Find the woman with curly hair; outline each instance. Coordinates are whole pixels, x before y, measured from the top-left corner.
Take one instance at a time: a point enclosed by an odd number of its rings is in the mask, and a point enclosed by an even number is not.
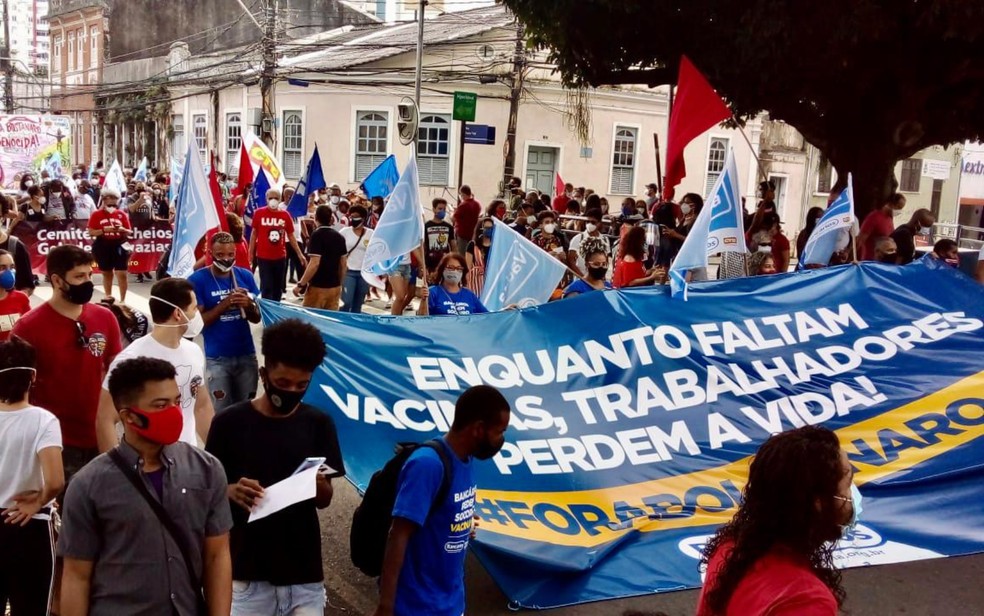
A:
[[[732,521],[720,528],[704,549],[702,563],[707,565],[707,575],[696,616],[770,615],[775,616],[835,616],[845,598],[840,572],[833,566],[832,553],[836,542],[846,531],[854,529],[861,511],[861,497],[853,483],[853,470],[834,433],[824,427],[808,426],[773,436],[762,445],[751,464],[742,504]]]
[[[666,271],[660,267],[654,267],[647,271],[644,263],[646,256],[646,233],[644,228],[634,225],[624,236],[619,245],[618,257],[613,276],[613,286],[617,289],[626,287],[647,286],[658,282],[662,284],[666,278]]]

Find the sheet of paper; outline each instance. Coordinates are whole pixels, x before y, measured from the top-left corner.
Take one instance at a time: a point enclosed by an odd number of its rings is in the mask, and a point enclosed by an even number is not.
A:
[[[250,514],[248,522],[252,522],[264,518],[292,505],[316,497],[316,477],[319,467],[313,467],[285,479],[264,489],[264,496]]]

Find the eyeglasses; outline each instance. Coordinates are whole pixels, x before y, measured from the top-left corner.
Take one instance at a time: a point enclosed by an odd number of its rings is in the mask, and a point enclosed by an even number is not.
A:
[[[78,342],[80,347],[84,347],[88,346],[89,342],[89,338],[85,335],[86,329],[85,324],[80,321],[75,321],[75,325],[78,333],[77,343]]]

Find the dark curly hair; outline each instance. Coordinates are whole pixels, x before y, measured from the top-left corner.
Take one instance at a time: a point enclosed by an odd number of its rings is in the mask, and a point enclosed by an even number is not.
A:
[[[727,543],[731,547],[706,594],[706,604],[713,614],[724,614],[736,588],[749,570],[775,546],[780,545],[805,558],[810,564],[813,573],[831,590],[839,605],[843,605],[845,593],[841,585],[841,575],[832,562],[833,542],[840,537],[839,504],[835,497],[844,474],[838,437],[826,428],[807,426],[770,437],[761,447],[752,461],[741,507],[729,523],[720,528],[704,549],[701,562],[706,565],[717,550]]]
[[[279,364],[309,372],[314,372],[324,359],[327,353],[327,348],[318,330],[313,326],[298,319],[285,319],[265,328],[261,340],[261,349],[265,359],[265,364],[268,368]]]

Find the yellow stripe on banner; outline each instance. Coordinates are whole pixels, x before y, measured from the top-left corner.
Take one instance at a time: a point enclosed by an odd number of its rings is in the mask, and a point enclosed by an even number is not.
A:
[[[532,492],[479,490],[476,501],[476,511],[481,517],[482,532],[492,532],[511,537],[563,546],[592,547],[606,544],[632,531],[652,532],[727,522],[735,512],[740,492],[747,478],[750,456],[712,469],[612,488],[563,492]],[[865,421],[847,426],[836,432],[857,470],[856,481],[859,485],[902,472],[984,435],[984,371],[923,398]],[[611,528],[607,522],[617,523],[616,502],[624,513],[622,518],[634,518],[623,528]],[[671,514],[663,519],[648,518],[655,511]]]

